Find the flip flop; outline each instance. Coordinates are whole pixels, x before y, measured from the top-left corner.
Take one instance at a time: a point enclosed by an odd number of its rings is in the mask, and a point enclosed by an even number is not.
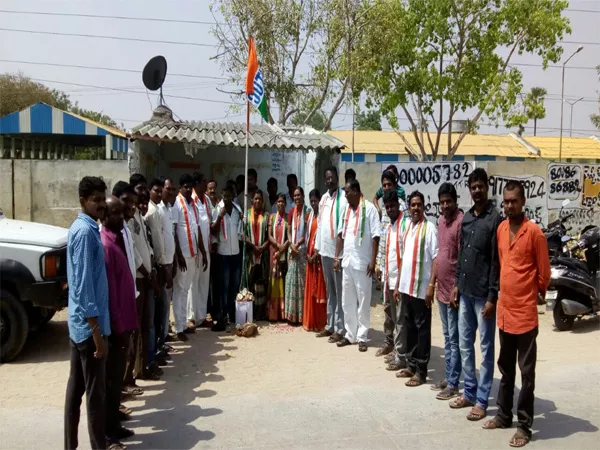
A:
[[[517,429],[517,430],[509,442],[510,447],[518,448],[522,447],[526,445],[530,442],[530,438],[525,432],[520,429]]]
[[[424,381],[419,377],[415,375],[416,376],[411,377],[405,384],[406,386],[411,387],[417,387],[422,385],[423,383],[424,385]]]
[[[482,428],[488,430],[498,429],[502,429],[509,428],[499,419],[498,415],[492,419],[487,421],[483,424]]]
[[[408,369],[402,369],[402,370],[397,373],[396,372],[396,377],[399,378],[412,378],[414,375],[415,374]]]
[[[467,416],[467,420],[472,421],[478,421],[486,417],[486,411],[479,408],[482,412],[474,412],[474,409],[478,406],[474,406],[471,410]]]
[[[455,409],[460,409],[468,407],[472,407],[475,405],[474,404],[468,401],[468,400],[461,396],[461,397],[455,399],[449,403],[450,408]]]
[[[131,395],[138,396],[143,394],[143,389],[139,387],[135,386],[131,386],[127,385],[122,388],[122,392],[128,395]]]

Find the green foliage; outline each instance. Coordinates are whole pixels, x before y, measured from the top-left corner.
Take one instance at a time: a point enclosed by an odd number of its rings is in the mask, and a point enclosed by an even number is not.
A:
[[[518,126],[520,131],[518,135],[521,135],[523,127],[529,120],[534,120],[534,136],[537,136],[537,120],[545,118],[546,114],[546,110],[544,104],[545,97],[547,93],[546,89],[539,87],[533,87],[521,101],[515,112],[508,115],[505,124],[508,127]]]
[[[299,126],[307,125],[319,131],[327,131],[326,124],[327,120],[325,116],[321,111],[316,111],[311,117],[307,119],[308,113],[306,112],[300,112],[295,114],[292,118],[292,124]]]
[[[418,148],[411,148],[405,139],[407,146],[419,159],[425,159],[429,152],[435,160],[440,150],[441,134],[447,131],[448,137],[444,145],[449,156],[454,155],[466,135],[474,130],[483,114],[493,121],[508,120],[522,89],[522,76],[520,71],[509,64],[515,54],[531,54],[540,56],[544,65],[559,61],[562,51],[559,41],[570,31],[568,19],[561,14],[568,4],[565,0],[374,0],[364,19],[369,23],[357,48],[362,65],[354,89],[365,90],[391,125],[403,136],[398,123],[397,110],[401,109],[409,120],[413,134],[418,142]],[[451,138],[452,122],[458,112],[472,122],[472,126],[455,139]],[[433,123],[432,127],[418,127],[426,122]],[[422,140],[419,132],[423,128]]]
[[[355,130],[371,130],[380,131],[382,130],[381,121],[381,114],[376,110],[370,110],[363,112],[359,112],[355,120]]]
[[[591,114],[590,117],[590,119],[595,127],[599,130],[600,130],[600,114]],[[600,80],[600,65],[596,67]],[[600,103],[600,96],[599,98],[599,105]]]
[[[260,68],[262,68],[269,113],[269,122],[286,125],[293,117],[299,117],[293,122],[299,125],[312,123],[313,116],[322,114],[326,106],[328,111],[322,129],[330,129],[332,119],[343,105],[350,90],[350,54],[357,36],[358,14],[362,7],[363,0],[212,0],[211,8],[224,18],[213,27],[213,32],[219,43],[220,47],[216,56],[231,82],[243,87],[247,68],[247,42],[250,35],[254,36]],[[302,117],[302,123],[297,122]]]

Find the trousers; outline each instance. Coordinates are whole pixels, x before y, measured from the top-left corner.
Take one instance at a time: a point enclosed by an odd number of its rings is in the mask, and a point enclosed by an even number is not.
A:
[[[202,267],[198,267],[188,295],[187,304],[187,317],[188,321],[194,321],[198,326],[206,319],[207,313],[211,270],[210,272],[211,258],[210,254],[207,254],[207,260],[208,266],[205,272]]]
[[[442,330],[444,338],[445,374],[445,379],[450,389],[458,389],[459,380],[462,367],[459,345],[458,318],[458,309],[442,302],[438,300],[438,305],[442,326]]]
[[[78,429],[80,418],[80,412],[83,395],[86,394],[86,405],[89,437],[91,449],[106,449],[105,422],[106,394],[106,354],[101,359],[97,359],[93,356],[96,349],[92,336],[86,340],[77,344],[70,340],[70,371],[67,385],[64,416],[64,446],[66,450],[78,449]]]
[[[220,301],[216,313],[216,321],[224,321],[228,315],[230,323],[235,323],[235,300],[240,288],[241,276],[241,258],[239,254],[237,255],[217,255],[219,267],[219,285]]]
[[[125,333],[121,335],[112,334],[108,339],[109,351],[106,360],[106,417],[105,421],[106,427],[106,435],[110,438],[115,436],[120,427],[119,415],[118,414],[125,370],[130,337],[130,333]]]
[[[166,287],[164,280],[160,287],[160,294],[156,304],[155,323],[157,345],[157,349],[160,349],[165,343],[169,330],[170,304],[173,290]]]
[[[370,325],[370,307],[372,291],[372,277],[368,276],[365,269],[358,270],[350,267],[343,268],[342,297],[342,305],[344,313],[345,336],[351,343],[362,342],[367,342],[368,332]]]
[[[187,327],[186,317],[188,297],[193,283],[196,278],[196,271],[201,269],[196,268],[196,257],[185,257],[186,267],[186,271],[179,267],[173,283],[173,309],[175,325],[175,333],[182,333]]]
[[[494,365],[495,331],[496,317],[484,318],[482,314],[486,299],[461,295],[459,306],[459,346],[460,350],[464,383],[464,398],[485,410],[487,409],[489,397],[493,381]],[[474,346],[477,328],[479,330],[480,344],[482,356],[478,380],[476,375]]]
[[[402,302],[405,303],[405,323],[407,339],[407,347],[406,356],[407,366],[410,371],[414,373],[425,383],[427,376],[427,367],[430,359],[431,347],[431,325],[432,313],[431,308],[427,307],[425,300],[410,296],[406,294],[402,294]]]
[[[517,406],[518,428],[524,431],[527,435],[531,437],[531,427],[533,423],[534,411],[535,372],[537,355],[537,344],[538,326],[524,334],[511,334],[499,329],[500,351],[498,362],[498,367],[502,375],[500,383],[497,401],[498,409],[498,417],[508,426],[512,424],[513,416],[512,411],[517,361],[521,374],[522,387],[519,394]]]
[[[384,294],[384,322],[383,326],[384,330],[384,344],[387,346],[393,346],[394,342],[394,338],[396,333],[397,315],[396,308],[397,310],[397,305],[393,295],[394,294],[394,290],[385,289]]]
[[[343,271],[337,272],[334,271],[334,259],[327,257],[321,257],[324,280],[325,280],[327,299],[327,319],[326,330],[333,333],[334,332],[343,336],[345,334],[344,321],[344,313],[342,305],[342,285]]]

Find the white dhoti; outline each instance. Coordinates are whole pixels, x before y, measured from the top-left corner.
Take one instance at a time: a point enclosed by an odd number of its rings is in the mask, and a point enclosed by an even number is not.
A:
[[[372,278],[366,274],[366,268],[363,270],[357,270],[350,267],[343,268],[342,289],[342,305],[344,313],[344,322],[346,333],[345,337],[352,343],[361,342],[367,342],[368,332],[370,325],[370,308],[372,289]]]
[[[207,268],[204,272],[201,263],[201,256],[200,259],[200,266],[196,270],[196,275],[189,292],[187,303],[187,319],[190,321],[194,321],[196,325],[200,325],[206,318],[210,283],[210,269],[211,259],[210,254],[207,254]]]
[[[173,283],[173,311],[175,322],[175,332],[180,333],[184,331],[187,326],[186,319],[186,312],[189,294],[192,289],[192,284],[197,278],[197,271],[202,269],[196,268],[196,257],[186,258],[185,258],[187,270],[183,272],[179,267]]]

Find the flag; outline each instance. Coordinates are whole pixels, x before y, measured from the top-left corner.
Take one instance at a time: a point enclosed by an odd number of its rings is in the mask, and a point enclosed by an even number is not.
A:
[[[258,65],[258,62],[253,38],[249,37],[249,44],[248,67],[246,82],[246,93],[248,100],[259,112],[264,120],[268,123],[268,117],[266,99],[262,74],[262,72]]]

